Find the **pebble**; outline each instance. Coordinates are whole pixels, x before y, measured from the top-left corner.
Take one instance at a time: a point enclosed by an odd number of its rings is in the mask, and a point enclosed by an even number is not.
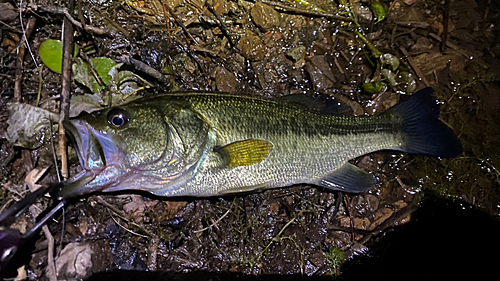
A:
[[[238,82],[235,75],[223,67],[219,66],[216,69],[215,74],[215,78],[216,86],[219,91],[226,92],[234,92],[238,86]]]
[[[259,61],[264,59],[265,53],[265,48],[260,38],[252,33],[247,33],[241,37],[239,42],[238,47],[241,51],[244,57],[252,61]]]
[[[279,25],[279,14],[271,7],[262,3],[258,2],[251,8],[251,15],[253,20],[258,26],[267,31],[276,27]]]
[[[299,61],[304,59],[306,54],[306,47],[304,46],[299,46],[289,51],[287,54],[290,57],[295,61]]]

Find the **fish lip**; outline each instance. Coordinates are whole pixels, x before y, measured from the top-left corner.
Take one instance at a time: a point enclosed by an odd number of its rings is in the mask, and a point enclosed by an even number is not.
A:
[[[65,130],[66,135],[72,144],[76,153],[82,169],[87,170],[87,168],[85,164],[86,154],[85,152],[89,150],[88,137],[89,137],[88,130],[82,130],[82,132],[87,132],[87,134],[80,134],[82,128],[80,124],[80,130],[75,125],[79,123],[71,120],[64,120],[63,123]],[[83,141],[86,139],[88,141]]]
[[[66,131],[66,134],[73,145],[79,160],[82,171],[68,179],[65,185],[58,194],[59,198],[67,198],[80,196],[92,192],[101,190],[102,186],[91,184],[106,168],[107,161],[117,148],[111,144],[113,142],[106,138],[105,134],[95,130],[85,121],[77,119],[63,121],[63,125]]]

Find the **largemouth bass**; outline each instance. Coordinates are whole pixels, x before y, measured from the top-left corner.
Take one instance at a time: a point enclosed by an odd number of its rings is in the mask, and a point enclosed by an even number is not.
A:
[[[439,107],[432,95],[432,89],[427,87],[380,115],[367,117],[342,117],[331,115],[305,105],[280,99],[265,99],[214,93],[176,93],[138,99],[127,104],[97,111],[63,122],[74,144],[83,170],[68,181],[59,194],[63,199],[93,192],[105,192],[125,190],[143,190],[159,196],[212,196],[251,191],[257,189],[283,187],[301,183],[317,185],[330,189],[356,193],[365,191],[375,186],[376,180],[372,175],[349,163],[350,159],[372,152],[386,149],[445,157],[453,157],[462,153],[461,143],[450,128],[438,120]]]

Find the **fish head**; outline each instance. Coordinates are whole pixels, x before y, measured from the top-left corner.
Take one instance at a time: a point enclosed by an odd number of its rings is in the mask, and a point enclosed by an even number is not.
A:
[[[82,168],[81,172],[70,178],[58,194],[60,198],[74,197],[94,192],[102,192],[117,190],[116,186],[124,182],[124,179],[145,169],[151,163],[161,162],[164,158],[168,158],[173,155],[172,146],[168,146],[169,138],[168,127],[160,109],[154,106],[141,106],[133,103],[128,105],[110,108],[82,114],[75,118],[63,122],[66,132],[76,151]]]

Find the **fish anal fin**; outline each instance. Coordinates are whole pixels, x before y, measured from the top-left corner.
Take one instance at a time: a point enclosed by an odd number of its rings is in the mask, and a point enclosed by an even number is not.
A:
[[[250,165],[258,163],[266,159],[271,152],[273,147],[272,143],[262,140],[250,139],[246,140],[234,142],[227,145],[216,150],[222,155],[225,166],[231,168]]]
[[[345,165],[323,178],[318,181],[317,185],[330,189],[353,193],[358,193],[366,191],[374,187],[377,181],[374,176],[359,168],[347,162]]]

